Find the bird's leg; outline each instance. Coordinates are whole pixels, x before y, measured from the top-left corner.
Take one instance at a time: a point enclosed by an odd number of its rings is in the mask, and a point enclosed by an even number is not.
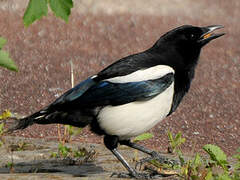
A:
[[[136,170],[131,167],[130,166],[127,162],[117,150],[118,149],[115,149],[111,150],[111,151],[123,165],[128,171],[129,173],[129,175],[124,173],[113,173],[112,176],[117,175],[117,176],[122,178],[126,177],[126,178],[130,176],[131,178],[131,176],[136,178],[140,176],[139,175],[136,171]]]
[[[145,148],[145,147],[135,143],[133,143],[129,140],[126,140],[118,142],[123,145],[125,145],[138,150],[142,152],[150,155],[151,157],[144,158],[139,161],[136,165],[136,168],[139,164],[141,168],[141,166],[143,163],[151,161],[151,160],[155,160],[159,161],[159,163],[163,164],[176,165],[181,164],[178,161],[171,159],[165,157],[161,155],[155,151]]]
[[[153,155],[155,151],[145,148],[145,147],[135,143],[133,143],[129,140],[126,140],[118,142],[122,145],[125,145],[138,150],[142,152],[146,153],[152,156]]]
[[[113,173],[112,176],[116,176],[115,175],[120,178],[128,178],[133,177],[137,179],[149,179],[151,178],[151,174],[143,173],[139,173],[128,164],[128,163],[122,156],[118,151],[117,149],[118,141],[118,137],[116,136],[105,136],[104,139],[104,143],[105,145],[114,155],[123,165],[128,171],[130,173]]]

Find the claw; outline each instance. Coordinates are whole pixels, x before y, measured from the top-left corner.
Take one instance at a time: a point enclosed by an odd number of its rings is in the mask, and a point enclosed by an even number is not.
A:
[[[149,162],[154,159],[151,157],[146,157],[148,158],[144,158],[138,161],[135,166],[135,169],[141,170],[142,169],[142,165],[145,163]],[[138,169],[138,167],[139,167],[139,168]]]
[[[151,158],[153,158],[150,160],[157,160],[159,163],[164,164],[172,165],[172,166],[176,165],[180,165],[180,161],[168,158],[160,155],[156,152],[154,151],[152,154]]]
[[[143,164],[145,163],[149,163],[153,160],[157,160],[160,164],[167,164],[172,166],[179,165],[180,165],[180,162],[178,160],[170,159],[160,155],[156,152],[152,152],[152,153],[151,157],[144,158],[140,160],[140,161],[136,163],[135,168],[136,169],[138,169],[138,166],[140,170],[141,169]]]

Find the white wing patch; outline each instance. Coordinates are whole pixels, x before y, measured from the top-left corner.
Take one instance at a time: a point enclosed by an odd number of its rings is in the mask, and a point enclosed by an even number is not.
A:
[[[153,67],[141,70],[139,70],[130,74],[124,76],[120,76],[104,80],[106,81],[114,83],[121,83],[136,82],[150,80],[158,79],[169,73],[174,73],[174,69],[169,66],[165,65],[158,65]]]
[[[93,79],[97,77],[97,75],[94,75],[90,78]]]
[[[39,116],[33,119],[39,119],[45,116],[46,115],[42,115],[40,116]]]

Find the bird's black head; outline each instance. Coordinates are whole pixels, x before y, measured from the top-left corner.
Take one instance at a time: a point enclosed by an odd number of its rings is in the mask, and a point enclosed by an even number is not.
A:
[[[199,56],[202,47],[212,40],[224,35],[224,33],[222,33],[216,34],[212,32],[217,29],[223,28],[223,26],[219,25],[215,25],[203,27],[199,27],[188,25],[183,25],[168,32],[161,37],[156,43],[153,47],[154,49],[158,49],[162,52],[167,50],[163,48],[163,46],[169,48],[169,52],[175,51],[175,53],[181,54],[186,64],[186,63],[190,63],[197,60]]]
[[[221,25],[215,25],[204,27],[199,27],[188,25],[184,25],[170,31],[163,35],[160,39],[160,41],[165,41],[163,42],[172,44],[170,43],[177,45],[184,45],[184,47],[188,47],[189,48],[191,46],[200,48],[202,47],[212,40],[224,35],[224,33],[222,33],[216,34],[212,32],[217,29],[223,28],[223,26]]]

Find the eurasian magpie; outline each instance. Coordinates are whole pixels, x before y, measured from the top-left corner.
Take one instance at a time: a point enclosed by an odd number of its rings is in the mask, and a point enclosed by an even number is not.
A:
[[[31,115],[20,120],[17,125],[9,129],[9,133],[18,129],[23,129],[35,123],[40,124],[48,124],[55,123],[72,125],[80,128],[90,125],[92,131],[97,134],[104,136],[104,144],[116,157],[128,171],[131,177],[140,178],[146,177],[146,175],[140,173],[130,166],[117,150],[118,144],[125,145],[139,150],[152,156],[157,156],[156,152],[134,143],[130,141],[131,138],[139,135],[147,131],[153,127],[163,119],[173,113],[176,109],[184,96],[189,90],[191,82],[194,77],[194,73],[202,47],[212,40],[224,35],[224,33],[215,34],[213,31],[224,27],[220,25],[215,25],[204,27],[198,27],[190,25],[184,25],[168,32],[162,36],[157,41],[152,47],[145,51],[125,57],[108,66],[97,74],[88,78],[66,92],[52,103],[39,111]]]

